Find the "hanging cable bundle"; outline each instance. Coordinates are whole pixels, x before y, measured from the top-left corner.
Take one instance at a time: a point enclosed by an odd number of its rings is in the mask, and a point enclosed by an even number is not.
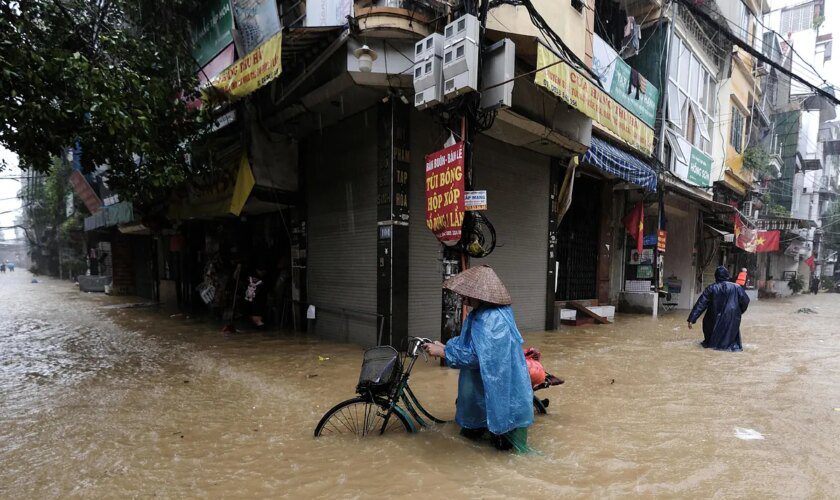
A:
[[[482,258],[492,253],[496,246],[496,233],[494,227],[487,217],[476,211],[466,211],[463,224],[460,245],[465,253],[474,258]]]

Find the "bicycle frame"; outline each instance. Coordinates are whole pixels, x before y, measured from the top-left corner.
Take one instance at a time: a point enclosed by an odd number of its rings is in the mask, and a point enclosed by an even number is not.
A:
[[[422,338],[412,337],[409,341],[409,347],[406,353],[406,357],[411,359],[404,368],[397,386],[387,400],[381,401],[388,409],[384,418],[380,434],[384,433],[392,413],[397,411],[406,416],[410,415],[412,419],[406,419],[412,427],[412,432],[416,432],[417,428],[414,423],[423,428],[430,426],[421,415],[421,414],[433,423],[446,423],[446,421],[436,418],[422,406],[408,384],[410,375],[423,344],[432,341]],[[400,406],[401,401],[405,409]]]

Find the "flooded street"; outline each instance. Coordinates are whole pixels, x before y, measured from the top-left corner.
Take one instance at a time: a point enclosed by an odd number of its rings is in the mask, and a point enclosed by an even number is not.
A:
[[[362,349],[298,336],[271,338],[252,333],[224,337],[217,326],[149,308],[112,307],[129,300],[80,293],[70,284],[47,279],[32,285],[27,272],[0,275],[0,301],[5,307],[0,322],[0,498],[91,497],[401,496],[574,497],[662,496],[667,497],[833,497],[840,491],[840,319],[840,296],[829,294],[755,303],[746,314],[742,331],[746,351],[737,355],[700,349],[701,328],[686,330],[682,311],[657,321],[646,317],[618,316],[616,324],[526,334],[527,345],[541,349],[547,370],[566,379],[567,384],[541,392],[552,400],[548,415],[538,417],[528,436],[536,455],[513,456],[462,440],[454,425],[442,425],[418,434],[367,439],[313,439],[312,432],[321,415],[334,404],[353,396]],[[420,399],[433,413],[452,418],[458,372],[419,362],[411,381]],[[740,440],[735,432],[748,435],[752,429],[764,439]],[[817,314],[795,313],[807,305]]]

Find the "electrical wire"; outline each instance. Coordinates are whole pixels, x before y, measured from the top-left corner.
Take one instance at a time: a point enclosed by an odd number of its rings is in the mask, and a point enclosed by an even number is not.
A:
[[[751,55],[773,67],[778,71],[788,76],[809,88],[816,94],[832,102],[836,105],[840,105],[840,100],[832,94],[812,84],[801,76],[788,70],[759,52],[751,46],[726,30],[721,29],[720,32],[733,43],[740,47]],[[691,12],[705,21],[719,28],[723,28],[720,24],[711,18],[709,14],[698,7],[695,3],[690,0],[676,0]]]

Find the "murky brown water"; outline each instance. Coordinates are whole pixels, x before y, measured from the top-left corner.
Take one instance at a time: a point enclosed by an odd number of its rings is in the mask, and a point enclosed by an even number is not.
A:
[[[686,330],[681,313],[660,321],[625,316],[614,325],[526,335],[528,344],[541,348],[548,370],[566,378],[568,384],[542,392],[552,398],[549,415],[539,417],[528,436],[538,455],[514,456],[463,441],[451,424],[409,436],[354,440],[314,440],[311,433],[321,414],[335,403],[352,396],[362,352],[357,347],[319,342],[305,337],[269,339],[253,334],[224,338],[214,326],[148,309],[106,309],[118,299],[81,294],[67,284],[48,280],[32,285],[26,272],[0,276],[0,498],[87,497],[402,496],[535,497],[539,496],[588,497],[652,496],[675,497],[836,497],[840,486],[840,384],[840,295],[826,295],[757,303],[747,314],[744,326],[745,353],[735,354],[706,351],[696,345],[700,330]],[[452,416],[457,372],[419,363],[411,384],[430,409],[448,419]],[[735,437],[735,427],[757,430],[765,440],[744,441]],[[794,313],[806,304],[819,312],[813,316]]]

